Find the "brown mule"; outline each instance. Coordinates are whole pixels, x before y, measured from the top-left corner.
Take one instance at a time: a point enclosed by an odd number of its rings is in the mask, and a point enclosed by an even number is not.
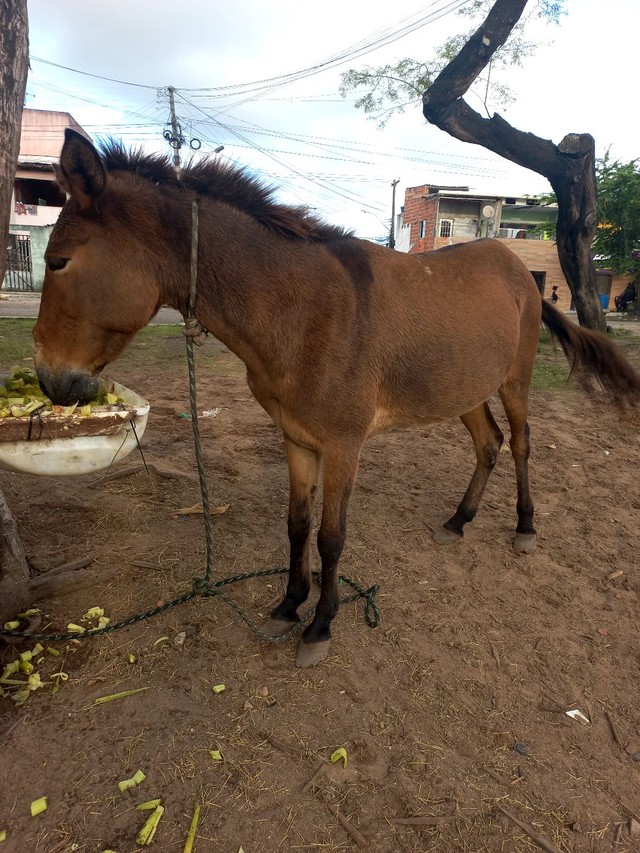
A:
[[[214,159],[186,167],[179,182],[167,158],[128,152],[112,141],[99,152],[81,135],[67,130],[58,178],[69,197],[50,239],[40,313],[34,330],[36,367],[43,387],[56,404],[92,398],[100,374],[164,303],[186,314],[189,288],[192,198],[199,198],[200,220],[196,314],[199,321],[244,361],[252,393],[283,432],[290,482],[289,512],[290,570],[286,594],[271,616],[276,623],[293,623],[310,587],[309,553],[313,503],[322,467],[323,500],[318,542],[322,571],[321,593],[315,617],[303,633],[297,663],[311,666],[328,655],[331,622],[338,608],[338,564],[345,538],[349,498],[357,475],[360,451],[366,439],[381,429],[427,424],[459,416],[472,436],[478,465],[458,509],[434,538],[439,544],[456,541],[475,514],[503,439],[486,402],[498,392],[509,420],[517,480],[517,522],[514,549],[527,552],[536,545],[529,482],[528,392],[542,318],[576,364],[595,374],[620,404],[640,398],[640,377],[606,337],[579,328],[542,300],[525,265],[498,240],[478,241],[419,256],[398,253],[355,238],[308,215],[308,211],[277,204],[270,191],[245,172]],[[464,313],[450,311],[454,304],[464,305]]]

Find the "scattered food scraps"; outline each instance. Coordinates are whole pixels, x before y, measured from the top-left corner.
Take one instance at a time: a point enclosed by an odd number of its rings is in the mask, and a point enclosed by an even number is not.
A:
[[[161,798],[156,798],[144,802],[137,805],[136,809],[141,811],[148,810],[156,809],[162,802]]]
[[[150,844],[155,834],[160,819],[164,811],[164,807],[159,804],[147,820],[137,835],[136,842],[141,846],[146,846]]]
[[[122,780],[117,783],[119,789],[121,793],[124,793],[125,791],[137,786],[143,782],[146,778],[145,774],[141,770],[137,770],[131,778]]]
[[[184,846],[183,853],[192,853],[200,814],[200,805],[195,803],[193,815]]]
[[[346,749],[344,747],[340,747],[333,752],[331,756],[331,760],[334,764],[341,760],[343,761],[343,767],[346,768],[348,763],[348,758]]]
[[[151,689],[149,686],[140,688],[129,690],[96,698],[93,704],[102,704],[137,694],[145,691]]]
[[[32,818],[36,816],[47,810],[48,806],[47,796],[42,796],[32,802],[30,808]]]

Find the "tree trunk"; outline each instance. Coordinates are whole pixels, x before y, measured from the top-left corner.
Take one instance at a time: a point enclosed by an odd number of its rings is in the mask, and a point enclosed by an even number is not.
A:
[[[28,21],[26,0],[0,0],[0,126],[2,137],[0,148],[0,285],[5,275],[11,201],[19,150],[21,122],[28,68]],[[28,568],[20,541],[10,523],[11,516],[0,490],[0,611],[4,615],[1,609],[10,596],[14,597],[16,606],[24,602],[29,583]]]
[[[514,128],[498,115],[485,118],[469,107],[462,98],[472,83],[507,39],[523,13],[527,0],[496,0],[485,21],[436,79],[423,96],[423,114],[428,121],[458,139],[480,145],[547,178],[556,194],[558,205],[557,246],[560,263],[574,300],[580,324],[605,332],[606,325],[597,290],[595,271],[589,251],[597,229],[597,210],[594,139],[587,134],[568,134],[557,146],[552,142]]]
[[[11,201],[19,150],[21,123],[28,69],[28,21],[26,0],[0,0],[0,127],[2,131],[2,143],[0,147],[0,283],[4,279],[8,238]]]

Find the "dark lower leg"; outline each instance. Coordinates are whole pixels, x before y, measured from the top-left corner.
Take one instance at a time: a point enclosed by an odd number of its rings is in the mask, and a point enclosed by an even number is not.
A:
[[[490,411],[488,405],[484,405],[460,418],[471,434],[476,452],[477,463],[471,480],[463,498],[454,514],[443,526],[446,531],[453,535],[453,539],[441,536],[436,532],[434,538],[442,543],[453,541],[463,535],[463,527],[475,517],[489,477],[497,461],[503,436]]]
[[[333,534],[320,531],[318,537],[318,546],[322,563],[321,592],[313,622],[305,629],[302,636],[305,643],[314,643],[328,641],[331,636],[330,625],[338,610],[338,565],[345,538],[345,525],[342,525],[340,530]]]
[[[530,492],[528,469],[528,459],[530,454],[529,425],[525,423],[524,428],[518,436],[512,436],[511,443],[512,452],[514,457],[517,483],[517,509],[518,521],[516,532],[520,534],[536,534],[533,524],[534,507]]]
[[[275,607],[271,614],[272,619],[291,621],[300,621],[296,610],[308,597],[310,587],[309,564],[309,542],[311,527],[311,514],[308,502],[302,502],[290,507],[288,522],[288,529],[290,548],[290,559],[288,581],[285,595],[281,603]]]
[[[338,566],[346,536],[347,509],[351,491],[356,476],[359,447],[350,457],[344,454],[325,460],[324,481],[323,511],[321,524],[318,535],[318,549],[320,554],[322,571],[320,596],[313,621],[303,632],[302,645],[323,644],[328,648],[328,642],[331,636],[331,623],[338,610]]]
[[[300,605],[308,597],[310,586],[309,551],[310,534],[312,525],[313,506],[317,485],[319,460],[316,454],[285,439],[285,446],[289,470],[290,486],[288,524],[288,533],[290,548],[289,577],[286,592],[282,601],[271,613],[272,619],[293,622],[299,621],[297,610]]]
[[[527,553],[535,549],[536,533],[533,523],[534,507],[530,492],[528,468],[528,461],[530,452],[529,427],[527,422],[528,410],[528,383],[519,385],[515,384],[503,386],[500,392],[511,429],[511,449],[514,460],[517,485],[517,511],[518,519],[513,547],[515,551]]]

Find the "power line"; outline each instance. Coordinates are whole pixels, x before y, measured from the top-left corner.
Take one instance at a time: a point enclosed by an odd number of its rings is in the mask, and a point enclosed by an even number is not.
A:
[[[30,55],[30,61],[38,62],[72,72],[78,74],[90,77],[133,87],[149,89],[157,89],[157,86],[135,83],[116,79],[84,71],[67,66],[62,65],[45,59]]]
[[[244,95],[256,90],[246,87],[255,87],[259,89],[268,89],[287,84],[324,71],[388,45],[468,4],[471,0],[432,0],[430,7],[444,2],[444,6],[424,16],[416,21],[377,37],[373,34],[350,47],[344,49],[334,56],[306,68],[262,80],[217,87],[202,87],[196,88],[180,87],[182,91],[193,93],[200,92],[227,92],[231,95],[239,94],[242,89]],[[163,88],[156,85],[136,83],[89,72],[30,55],[30,61],[41,63],[74,73],[105,81],[138,88],[155,89]]]

